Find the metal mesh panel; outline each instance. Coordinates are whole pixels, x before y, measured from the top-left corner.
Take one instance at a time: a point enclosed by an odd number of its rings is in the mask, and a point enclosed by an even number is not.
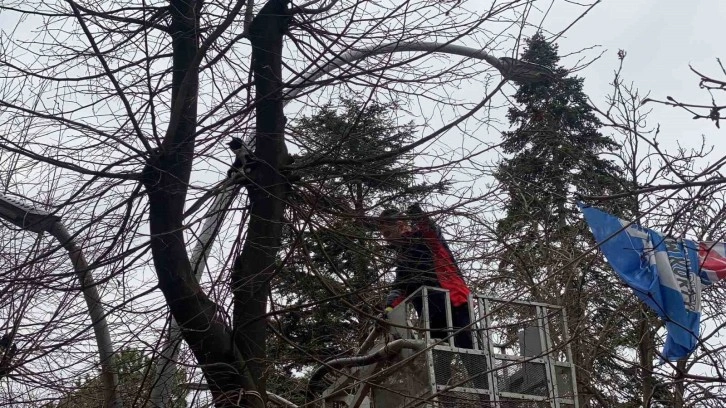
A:
[[[550,408],[551,406],[550,401],[531,401],[519,399],[512,398],[500,397],[500,402],[499,407],[502,408]]]
[[[497,360],[495,375],[497,379],[498,391],[516,393],[537,396],[548,396],[548,384],[546,374],[546,366],[544,363],[530,362],[520,362],[504,360]]]
[[[467,408],[490,407],[496,407],[495,403],[489,401],[489,396],[484,394],[478,394],[453,391],[440,392],[438,398],[438,403],[433,405],[436,408]]]
[[[462,382],[466,374],[462,375],[457,370],[452,368],[453,363],[454,353],[449,351],[437,350],[433,350],[434,368],[434,380],[437,385],[444,385],[455,386],[455,384]]]
[[[573,398],[572,375],[572,367],[555,366],[555,373],[557,384],[558,397],[569,398]]]
[[[404,364],[392,370],[372,387],[372,397],[373,407],[378,408],[393,408],[407,406],[416,406],[418,402],[431,396],[431,388],[428,371],[428,366],[425,353],[421,353]]]
[[[486,356],[478,354],[469,354],[438,349],[433,350],[435,381],[437,385],[446,385],[454,387],[462,387],[488,390],[488,380]]]

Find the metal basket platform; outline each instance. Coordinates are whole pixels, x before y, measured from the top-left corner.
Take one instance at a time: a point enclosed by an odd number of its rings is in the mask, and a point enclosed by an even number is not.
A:
[[[410,296],[388,315],[389,326],[376,342],[372,342],[373,332],[357,356],[338,359],[322,369],[337,376],[336,380],[321,392],[318,406],[356,408],[453,407],[541,408],[579,408],[576,393],[576,381],[564,310],[559,307],[535,302],[511,301],[476,295],[470,297],[469,308],[472,324],[460,330],[469,330],[473,337],[473,348],[456,348],[447,290],[425,287]],[[428,315],[427,298],[436,292],[444,292],[448,327],[445,338],[432,338]],[[412,304],[415,298],[424,307],[419,317],[413,309]]]

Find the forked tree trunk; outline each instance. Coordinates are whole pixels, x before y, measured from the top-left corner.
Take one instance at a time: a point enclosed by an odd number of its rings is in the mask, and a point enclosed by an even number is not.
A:
[[[203,372],[217,407],[238,407],[242,389],[254,389],[249,375],[245,375],[240,353],[236,351],[229,329],[219,317],[218,307],[203,291],[193,275],[184,238],[183,213],[194,155],[194,144],[197,121],[198,87],[198,67],[193,64],[198,50],[199,18],[202,2],[198,0],[171,0],[170,11],[173,58],[172,95],[172,111],[168,127],[161,146],[150,156],[144,169],[143,183],[148,194],[149,210],[150,245],[160,288],[174,318],[179,324],[183,338],[187,342]]]

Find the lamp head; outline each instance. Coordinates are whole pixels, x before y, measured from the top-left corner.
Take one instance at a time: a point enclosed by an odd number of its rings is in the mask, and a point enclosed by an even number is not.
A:
[[[517,59],[506,57],[499,57],[499,64],[495,66],[504,77],[513,81],[523,83],[529,83],[548,80],[551,81],[559,79],[558,75],[549,68],[542,65]]]

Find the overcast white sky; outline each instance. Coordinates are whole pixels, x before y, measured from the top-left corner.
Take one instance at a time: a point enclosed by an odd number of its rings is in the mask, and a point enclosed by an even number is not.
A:
[[[561,55],[596,45],[601,47],[586,53],[594,57],[602,50],[607,50],[602,58],[578,74],[586,78],[585,91],[597,103],[604,103],[605,96],[610,90],[608,85],[618,64],[617,55],[618,48],[627,51],[623,76],[643,91],[651,91],[651,98],[663,100],[669,95],[685,102],[711,103],[707,92],[698,88],[698,77],[689,70],[689,63],[703,73],[711,73],[718,77],[720,73],[716,58],[723,57],[723,45],[721,39],[726,35],[726,27],[723,20],[726,15],[726,1],[718,0],[683,1],[679,0],[604,0],[571,29],[558,41]],[[717,129],[712,122],[704,120],[696,121],[685,111],[660,105],[653,105],[652,121],[661,123],[663,141],[690,143],[703,134],[726,154],[723,131]],[[555,5],[544,22],[544,27],[556,33],[569,25],[576,13],[582,13],[582,7],[574,7],[564,0],[555,0]],[[565,66],[572,61],[564,60]]]
[[[710,103],[708,93],[698,88],[698,77],[689,70],[689,64],[706,73],[720,74],[717,62],[726,30],[722,20],[726,14],[726,0],[602,0],[558,40],[561,56],[594,46],[598,46],[561,62],[566,67],[571,67],[582,57],[594,58],[604,51],[603,57],[576,74],[585,77],[585,91],[597,105],[604,105],[605,97],[610,90],[609,84],[618,65],[617,50],[624,49],[627,53],[623,78],[634,83],[643,93],[650,91],[652,98],[663,99],[670,94],[682,101]],[[661,142],[675,148],[675,142],[698,144],[700,135],[705,135],[708,142],[717,145],[718,151],[726,155],[726,142],[711,121],[704,120],[694,121],[688,113],[682,110],[653,104],[653,111],[650,117],[653,124],[660,123],[662,128]],[[552,6],[544,18],[548,1],[536,1],[538,9],[531,9],[528,21],[532,24],[540,23],[548,32],[555,33],[567,28],[586,8],[569,0],[553,0]],[[451,92],[457,96],[475,103],[482,99],[481,88],[464,86]],[[0,29],[7,32],[15,27],[17,14],[4,12],[0,20]],[[463,5],[469,9],[481,8],[484,12],[490,5],[490,1],[468,1]],[[295,108],[292,103],[286,112],[289,118],[295,118]],[[494,143],[500,139],[490,130],[491,134],[485,140]],[[532,27],[524,33],[530,36],[536,28]],[[504,93],[511,94],[514,88],[509,87]],[[477,46],[460,41],[460,45]],[[448,135],[461,141],[457,135]]]
[[[585,78],[585,92],[598,107],[606,108],[606,96],[612,92],[611,82],[619,63],[617,53],[621,48],[627,52],[621,79],[639,89],[642,96],[648,94],[651,99],[665,100],[669,95],[683,102],[710,104],[709,93],[699,88],[699,77],[689,70],[689,64],[700,71],[718,78],[725,78],[715,58],[721,57],[721,40],[726,32],[723,22],[726,11],[726,0],[683,1],[679,0],[602,0],[557,40],[560,56],[571,55],[560,62],[566,68],[571,68],[584,61],[597,60],[574,74]],[[726,141],[721,130],[708,120],[693,120],[691,115],[683,109],[652,103],[646,107],[652,109],[648,121],[649,128],[660,124],[659,144],[661,148],[673,151],[679,147],[700,147],[704,135],[707,145],[714,145],[714,152],[696,168],[702,168],[726,155]],[[466,149],[483,149],[486,144],[496,144],[501,141],[501,131],[506,130],[509,124],[504,117],[505,110],[488,110],[474,115],[483,122],[468,121],[451,130],[437,142],[422,149],[417,163],[426,164],[436,160],[437,153],[462,147],[461,155],[467,155]],[[537,9],[530,9],[527,21],[531,26],[524,29],[524,36],[533,35],[539,25],[551,36],[565,29],[586,10],[588,6],[567,0],[536,1]],[[420,133],[423,137],[465,113],[467,109],[440,110],[428,101],[423,101],[420,112],[413,107],[413,120],[419,124],[426,120],[430,127]],[[476,104],[483,98],[483,74],[478,74],[470,81],[452,82],[445,92],[458,100]],[[482,16],[491,5],[491,1],[468,1],[463,6]],[[487,49],[493,56],[510,56],[514,40],[494,45],[497,49]],[[476,161],[494,163],[499,157],[492,152],[478,157]],[[455,42],[475,49],[480,45],[465,38]],[[485,27],[495,32],[502,23],[486,22]],[[507,85],[502,92],[511,96],[516,88]],[[486,177],[475,180],[464,180],[465,184],[473,181],[476,186],[486,181]],[[493,106],[505,104],[504,98],[496,97]],[[294,118],[295,110],[292,104],[285,114]],[[510,26],[505,35],[516,35],[516,28]],[[715,97],[726,104],[726,93]],[[603,133],[612,134],[611,130],[603,129]],[[455,63],[455,58],[444,64]],[[443,144],[448,145],[435,152]]]

